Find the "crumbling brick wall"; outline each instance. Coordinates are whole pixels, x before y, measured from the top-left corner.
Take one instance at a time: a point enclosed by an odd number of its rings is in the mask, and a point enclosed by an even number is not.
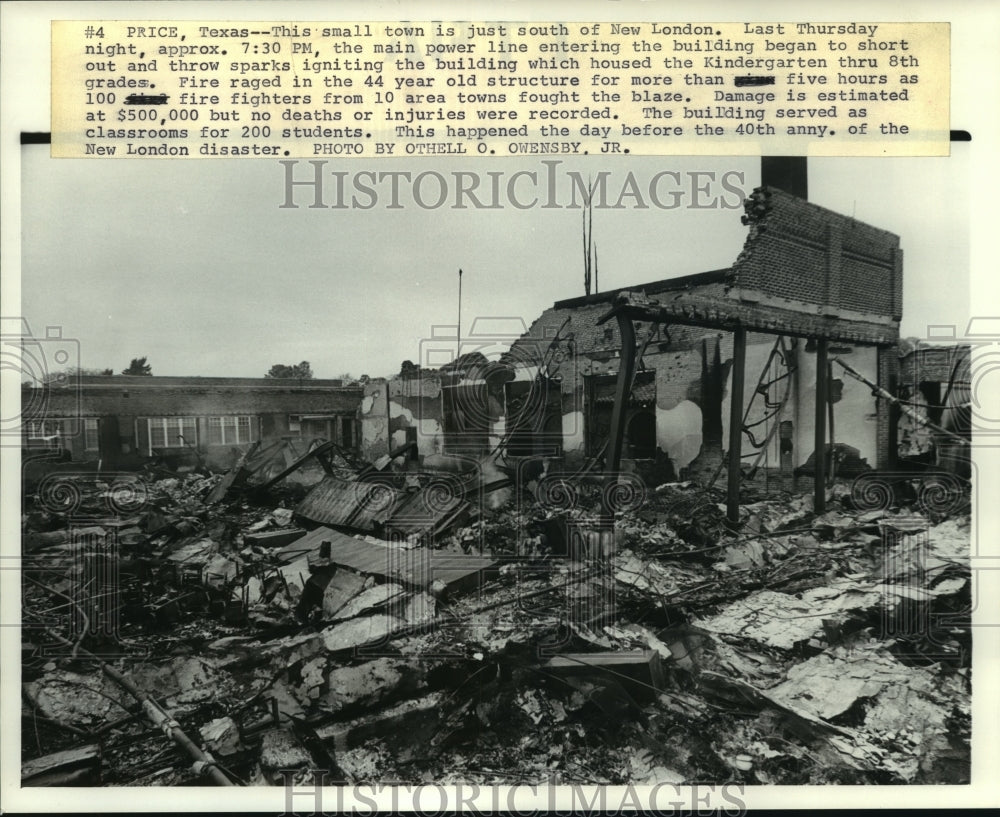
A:
[[[747,202],[744,222],[751,227],[745,244],[727,279],[740,297],[747,300],[778,300],[819,306],[826,315],[869,315],[898,323],[902,312],[902,254],[898,236],[821,207],[774,188],[763,187],[756,189]]]

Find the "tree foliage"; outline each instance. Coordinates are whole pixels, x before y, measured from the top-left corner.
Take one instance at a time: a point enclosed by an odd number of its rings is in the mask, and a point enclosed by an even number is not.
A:
[[[311,379],[314,377],[309,361],[302,361],[301,363],[292,365],[280,364],[273,365],[265,376],[267,378],[275,378]]]
[[[122,375],[143,376],[152,376],[151,366],[147,362],[147,357],[133,358],[128,367],[122,371]]]

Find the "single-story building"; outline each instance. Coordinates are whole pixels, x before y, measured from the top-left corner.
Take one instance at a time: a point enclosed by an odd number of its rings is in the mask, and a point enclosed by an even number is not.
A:
[[[360,440],[358,411],[362,395],[361,388],[335,379],[295,379],[139,376],[68,376],[34,388],[26,386],[22,391],[23,443],[26,450],[65,449],[73,461],[100,461],[107,467],[129,467],[150,458],[193,459],[224,468],[232,463],[234,450],[243,451],[256,441],[266,444],[287,437],[332,440],[348,450],[357,451]]]

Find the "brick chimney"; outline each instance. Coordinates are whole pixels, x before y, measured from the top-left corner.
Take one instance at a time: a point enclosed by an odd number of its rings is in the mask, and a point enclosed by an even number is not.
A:
[[[761,156],[761,186],[768,186],[777,188],[802,199],[808,200],[807,158],[803,156]]]

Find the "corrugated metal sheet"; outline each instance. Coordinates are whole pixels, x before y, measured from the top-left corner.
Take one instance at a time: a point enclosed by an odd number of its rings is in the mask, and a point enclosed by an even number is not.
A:
[[[468,509],[468,503],[461,499],[430,488],[417,493],[407,495],[395,510],[385,527],[388,534],[410,535],[415,534],[432,536],[443,531]]]
[[[370,532],[375,521],[384,522],[402,499],[402,495],[392,487],[382,483],[348,481],[328,475],[307,495],[296,509],[297,514],[309,520],[323,524],[343,526]]]
[[[425,588],[438,579],[451,588],[474,581],[479,574],[496,566],[496,561],[492,558],[458,553],[438,551],[427,548],[404,548],[357,539],[330,528],[320,527],[280,551],[279,558],[285,561],[293,561],[307,555],[313,563],[317,561],[321,543],[328,540],[331,544],[331,562],[365,574],[377,576],[418,588]]]
[[[328,476],[307,495],[296,509],[298,516],[325,525],[335,525],[365,532],[372,532],[377,528],[386,530],[389,534],[408,535],[414,534],[437,535],[464,516],[469,506],[465,500],[441,490],[432,485],[416,494],[403,493],[382,482],[346,481],[334,476]]]

